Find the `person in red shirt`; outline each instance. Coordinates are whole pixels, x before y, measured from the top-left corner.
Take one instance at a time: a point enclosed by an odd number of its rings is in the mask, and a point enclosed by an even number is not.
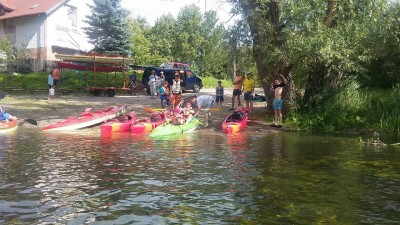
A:
[[[54,87],[57,87],[57,85],[60,79],[60,75],[59,74],[60,72],[58,67],[56,67],[52,72],[53,79],[53,83]]]

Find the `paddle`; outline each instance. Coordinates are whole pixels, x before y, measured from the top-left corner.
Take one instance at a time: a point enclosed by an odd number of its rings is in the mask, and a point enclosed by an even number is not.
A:
[[[32,119],[18,119],[21,120],[30,124],[37,126],[38,124],[36,120]]]
[[[156,112],[158,111],[162,111],[165,109],[157,108],[153,109],[153,108],[144,107],[144,110],[150,113]]]
[[[200,110],[215,112],[220,111],[222,110],[219,108],[204,108]]]

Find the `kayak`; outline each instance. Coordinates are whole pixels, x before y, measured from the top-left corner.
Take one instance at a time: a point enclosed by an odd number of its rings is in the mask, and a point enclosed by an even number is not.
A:
[[[123,115],[122,115],[106,121],[100,126],[101,130],[101,132],[117,132],[130,131],[132,123],[134,123],[136,120],[137,119],[135,114],[134,112],[130,112]]]
[[[86,109],[79,117],[70,117],[62,121],[46,126],[41,129],[44,131],[67,131],[79,129],[88,127],[99,124],[107,120],[112,119],[116,117],[124,114],[126,109],[126,104],[121,106],[114,106],[110,107],[100,110],[92,112]]]
[[[167,136],[168,135],[178,134],[190,132],[196,129],[199,123],[200,122],[196,119],[192,119],[188,124],[179,125],[167,124],[161,125],[155,128],[150,134],[151,137]]]
[[[18,120],[14,119],[12,119],[10,118],[7,122],[3,121],[0,121],[0,133],[8,133],[13,131],[17,129],[18,125]]]
[[[236,133],[242,130],[247,124],[248,119],[248,115],[246,111],[242,110],[237,110],[233,112],[224,120],[224,121],[222,124],[222,128],[225,133],[229,134]]]
[[[155,128],[161,124],[165,123],[166,121],[166,117],[164,113],[160,112],[153,112],[150,117],[151,118],[139,120],[135,123],[132,124],[131,129],[131,133],[146,133],[150,132]]]

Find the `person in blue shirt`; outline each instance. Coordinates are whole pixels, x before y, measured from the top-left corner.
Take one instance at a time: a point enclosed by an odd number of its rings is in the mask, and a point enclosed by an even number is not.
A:
[[[159,92],[161,101],[161,106],[163,109],[170,106],[170,92],[169,85],[168,81],[164,81],[164,82],[163,86],[159,88]]]

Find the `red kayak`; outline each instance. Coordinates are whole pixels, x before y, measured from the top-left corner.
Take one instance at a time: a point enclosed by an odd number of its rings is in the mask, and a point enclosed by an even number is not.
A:
[[[135,123],[137,119],[135,113],[133,112],[129,112],[124,115],[116,117],[116,118],[105,121],[100,127],[101,128],[101,132],[119,132],[130,131],[130,130],[132,123]]]
[[[107,120],[112,119],[116,117],[124,114],[126,109],[126,104],[121,106],[115,106],[109,107],[105,109],[100,110],[91,112],[90,110],[86,110],[78,117],[70,117],[65,120],[46,126],[41,129],[44,131],[66,131],[79,129],[99,124]]]
[[[248,114],[246,110],[240,109],[242,110],[237,110],[232,112],[224,121],[222,124],[222,128],[225,133],[229,134],[236,133],[242,130],[247,124],[248,118]]]
[[[144,120],[140,120],[136,122],[138,123],[133,123],[131,127],[131,132],[134,133],[146,133],[150,132],[156,127],[166,122],[166,117],[164,113],[162,112],[153,112],[150,117],[150,118]]]
[[[18,120],[10,118],[10,119],[7,120],[9,121],[0,121],[0,133],[6,133],[11,132],[17,129],[18,125]]]

